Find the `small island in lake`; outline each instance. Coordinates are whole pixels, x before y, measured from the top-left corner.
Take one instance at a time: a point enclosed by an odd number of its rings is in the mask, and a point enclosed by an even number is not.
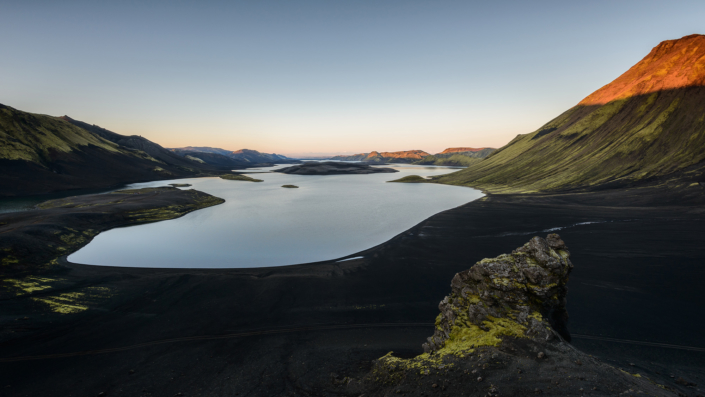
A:
[[[259,179],[252,178],[248,176],[240,174],[223,174],[225,175],[220,175],[220,178],[228,180],[244,181],[257,182],[263,182],[263,180]]]
[[[388,181],[388,182],[409,183],[424,183],[429,182],[429,180],[421,176],[417,175],[409,175],[402,178],[396,180]]]
[[[289,174],[306,175],[322,175],[345,174],[360,174],[383,173],[391,173],[398,172],[397,170],[390,168],[383,168],[373,167],[367,164],[355,163],[327,162],[307,162],[305,163],[272,171]]]
[[[299,187],[295,185],[287,184],[288,185],[283,185],[280,187],[285,188],[299,188]]]

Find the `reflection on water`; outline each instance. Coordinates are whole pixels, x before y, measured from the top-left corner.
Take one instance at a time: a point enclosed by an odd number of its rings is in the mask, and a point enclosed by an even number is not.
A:
[[[425,176],[449,173],[448,167],[392,165],[401,172],[389,174],[309,176],[272,173],[256,175],[263,183],[232,181],[215,178],[179,179],[178,183],[191,183],[193,188],[226,199],[225,204],[196,211],[178,219],[150,224],[116,229],[100,234],[89,245],[68,257],[71,262],[101,265],[143,267],[216,268],[266,267],[311,262],[339,258],[380,244],[438,212],[455,207],[481,197],[482,193],[471,188],[428,184],[405,184],[384,182],[415,174]],[[174,180],[129,185],[134,188],[166,185]],[[298,185],[299,189],[282,189],[285,184]]]

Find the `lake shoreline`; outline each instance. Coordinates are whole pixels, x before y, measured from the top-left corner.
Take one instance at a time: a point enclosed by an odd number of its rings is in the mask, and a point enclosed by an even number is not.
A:
[[[687,203],[678,203],[678,192],[626,191],[536,196],[522,195],[491,195],[435,215],[378,246],[334,260],[279,267],[239,269],[180,269],[111,267],[72,264],[65,261],[40,277],[61,279],[55,288],[3,300],[2,359],[138,346],[115,352],[0,363],[14,394],[112,394],[193,395],[234,394],[267,395],[304,392],[323,394],[337,390],[329,375],[359,376],[369,370],[370,362],[392,350],[399,356],[419,355],[424,339],[432,334],[438,301],[448,293],[451,276],[485,257],[493,257],[521,245],[534,235],[544,236],[556,227],[570,249],[575,268],[569,284],[568,307],[573,345],[614,365],[644,374],[664,385],[689,392],[667,375],[673,373],[702,385],[705,353],[584,338],[580,335],[704,348],[698,330],[705,327],[701,316],[684,316],[688,303],[700,308],[704,299],[697,294],[705,254],[697,239],[705,230],[702,202],[695,194]],[[85,304],[88,309],[71,315],[48,312],[35,298],[99,290]],[[149,344],[174,338],[236,334],[253,330],[290,331],[215,339]],[[673,337],[673,326],[681,331]],[[325,330],[323,326],[344,327]]]

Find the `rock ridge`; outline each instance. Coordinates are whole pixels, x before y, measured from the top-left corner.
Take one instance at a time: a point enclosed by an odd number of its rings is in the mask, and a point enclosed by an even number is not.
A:
[[[534,395],[555,396],[580,395],[603,396],[646,394],[656,396],[676,396],[673,391],[639,374],[612,367],[574,348],[568,342],[566,301],[568,280],[573,266],[568,249],[559,235],[550,233],[546,238],[536,237],[510,253],[479,261],[469,269],[456,274],[451,283],[451,293],[440,302],[434,333],[423,346],[425,352],[412,358],[401,358],[390,352],[373,362],[370,372],[359,378],[341,378],[331,374],[333,384],[346,388],[339,393],[350,396],[386,397],[395,394],[410,396],[445,395],[496,396],[519,396]]]

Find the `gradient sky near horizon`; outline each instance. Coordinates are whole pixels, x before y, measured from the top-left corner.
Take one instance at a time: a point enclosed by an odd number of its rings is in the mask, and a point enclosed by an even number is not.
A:
[[[217,1],[4,1],[0,2],[0,50],[0,103],[26,111],[60,116],[64,114],[126,135],[139,134],[166,147],[209,146],[235,150],[243,148],[294,155],[308,155],[420,149],[434,153],[453,146],[501,147],[518,134],[532,132],[635,64],[661,41],[705,31],[705,3],[701,1],[601,1],[579,2],[553,1]]]

